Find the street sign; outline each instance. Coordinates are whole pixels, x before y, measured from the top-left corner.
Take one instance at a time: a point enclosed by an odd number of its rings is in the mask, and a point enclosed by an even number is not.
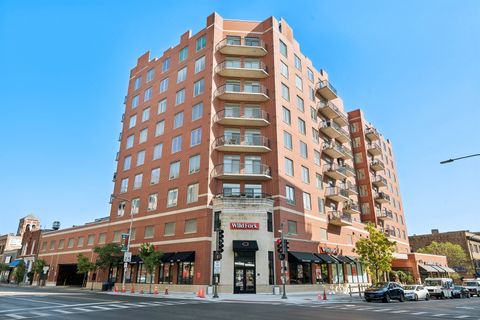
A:
[[[217,260],[218,261],[214,261],[214,274],[220,274],[221,266],[221,261]]]
[[[47,273],[49,270],[49,266],[44,266],[43,269],[43,274],[47,274]]]
[[[123,261],[126,263],[127,263],[131,262],[132,258],[132,252],[124,252],[124,257]]]

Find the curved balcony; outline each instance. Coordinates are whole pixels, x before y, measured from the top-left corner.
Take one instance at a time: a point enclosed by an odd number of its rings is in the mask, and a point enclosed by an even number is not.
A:
[[[238,39],[226,38],[220,41],[216,46],[216,50],[226,55],[254,56],[259,56],[257,57],[266,56],[267,52],[265,44],[262,40],[258,39],[248,39],[238,37]]]
[[[384,164],[381,160],[376,159],[372,161],[371,160],[370,166],[371,170],[375,171],[376,172],[381,171],[385,169],[385,165]]]
[[[375,128],[371,127],[367,127],[365,131],[365,136],[371,141],[378,140],[379,138],[379,134],[377,130]]]
[[[315,87],[316,94],[325,99],[326,100],[332,100],[338,98],[337,92],[335,88],[330,84],[328,80],[322,80],[317,83]]]
[[[358,204],[358,203],[352,201],[348,201],[350,202],[345,203],[343,207],[343,211],[347,213],[354,214],[360,214],[360,208]]]
[[[388,184],[387,179],[380,175],[377,175],[372,178],[372,184],[377,187],[386,187]]]
[[[336,202],[344,202],[349,200],[349,194],[347,190],[339,187],[327,187],[326,190],[326,195],[325,193],[326,198]]]
[[[329,219],[329,223],[338,226],[351,226],[352,224],[352,218],[350,214],[344,212],[334,211],[330,211],[328,214]]]
[[[226,60],[216,66],[215,71],[218,74],[224,77],[245,78],[252,78],[259,79],[268,77],[267,69],[264,63],[260,61],[246,61]]]
[[[248,207],[266,207],[273,206],[274,200],[270,194],[253,192],[231,192],[227,193],[221,193],[214,196],[213,202],[214,206],[233,207],[239,207],[243,208]]]
[[[222,110],[216,113],[214,118],[214,122],[223,125],[231,125],[264,127],[270,124],[269,119],[268,113],[264,111],[259,109],[252,110],[240,109],[236,110]]]
[[[336,139],[341,142],[345,143],[350,141],[350,137],[348,132],[342,128],[336,123],[332,121],[323,121],[320,125],[319,129],[321,132],[327,136],[332,139]]]
[[[348,177],[352,177],[355,173],[354,169],[350,166],[346,165],[332,164],[327,164],[323,166],[323,171],[325,175],[333,179],[340,180],[346,179]]]
[[[269,141],[269,139],[263,136],[257,135],[229,135],[216,138],[213,144],[213,148],[218,151],[231,152],[246,152],[263,153],[271,151]]]
[[[377,192],[379,193],[375,193],[375,201],[380,204],[387,203],[391,202],[390,201],[390,199],[389,195],[382,192]]]
[[[348,121],[347,117],[335,104],[330,101],[319,101],[317,104],[317,109],[322,115],[328,119],[332,119],[335,122],[341,126],[345,126],[348,125]]]
[[[254,164],[244,163],[234,163],[232,164],[219,164],[214,167],[211,174],[212,178],[216,178],[222,180],[249,180],[264,181],[272,179],[270,166],[264,164],[260,164],[252,163]]]
[[[218,87],[215,93],[215,97],[227,101],[235,101],[258,102],[264,102],[269,100],[268,92],[266,88],[262,85],[258,84],[254,85],[234,84],[225,84],[225,85]]]
[[[367,151],[373,156],[377,156],[382,154],[382,150],[380,145],[377,143],[371,143],[367,145]]]
[[[376,211],[376,215],[378,219],[383,220],[393,220],[393,215],[392,211],[386,210],[387,209],[383,210],[377,209]]]

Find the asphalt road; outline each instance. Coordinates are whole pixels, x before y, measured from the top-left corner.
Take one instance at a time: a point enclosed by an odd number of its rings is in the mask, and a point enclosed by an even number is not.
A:
[[[0,287],[0,319],[67,319],[71,320],[90,319],[206,319],[315,319],[337,320],[358,319],[386,319],[392,320],[409,319],[457,319],[480,320],[480,298],[449,300],[436,300],[404,303],[394,302],[389,304],[358,301],[350,303],[331,303],[311,301],[292,303],[291,301],[263,302],[259,300],[246,302],[236,301],[211,301],[207,299],[178,299],[161,297],[153,298],[145,296],[134,296],[110,295],[86,291],[58,289],[47,289]]]

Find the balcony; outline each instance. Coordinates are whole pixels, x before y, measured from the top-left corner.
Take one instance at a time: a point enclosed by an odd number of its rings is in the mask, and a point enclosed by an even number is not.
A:
[[[380,137],[378,132],[375,128],[371,127],[367,127],[365,131],[365,135],[370,141],[379,140],[379,136]]]
[[[344,202],[349,200],[349,194],[347,190],[339,187],[327,187],[326,190],[326,197],[331,200],[337,202]]]
[[[353,168],[347,165],[331,164],[327,164],[323,166],[323,171],[325,175],[333,179],[340,180],[346,179],[348,177],[352,177],[355,173]]]
[[[248,61],[232,60],[228,60],[223,62],[216,66],[215,71],[218,74],[224,77],[245,78],[251,78],[260,79],[268,77],[265,64],[260,61]]]
[[[391,202],[390,201],[390,199],[389,195],[382,192],[377,192],[379,193],[375,193],[375,201],[380,204],[387,203]]]
[[[353,157],[353,155],[352,150],[344,146],[342,146],[342,154],[341,158],[345,160],[350,159],[354,158]]]
[[[341,183],[340,187],[345,190],[346,190],[347,194],[350,196],[354,195],[358,195],[358,189],[356,185],[350,182],[345,183]]]
[[[342,143],[345,143],[350,141],[350,136],[348,132],[340,127],[338,124],[332,121],[323,121],[320,125],[320,131],[327,136],[332,139],[336,139]]]
[[[215,93],[215,97],[227,101],[234,101],[257,102],[264,102],[269,100],[267,89],[263,85],[257,84],[253,85],[237,84],[225,84],[225,85],[218,87]]]
[[[382,154],[382,150],[380,145],[377,143],[371,143],[367,145],[367,151],[373,156],[377,156]]]
[[[317,109],[322,115],[328,119],[331,119],[342,127],[348,125],[348,120],[346,115],[333,103],[329,101],[325,102],[323,101],[319,101],[317,105]]]
[[[352,201],[348,201],[350,202],[345,203],[343,207],[343,212],[351,214],[360,214],[360,208],[358,204],[358,203]]]
[[[232,163],[230,164],[219,164],[214,167],[211,174],[212,178],[216,178],[222,180],[237,180],[260,181],[266,181],[272,179],[270,166],[259,163]]]
[[[247,126],[264,127],[270,125],[268,113],[260,109],[253,109],[237,108],[239,109],[222,110],[216,113],[214,118],[214,122],[223,125],[230,125]]]
[[[328,215],[329,219],[329,223],[338,226],[351,226],[352,224],[352,218],[350,214],[344,212],[334,211],[330,211]]]
[[[239,37],[234,39],[230,38],[226,38],[220,41],[216,46],[216,50],[220,52],[225,55],[253,56],[259,57],[264,56],[267,54],[265,43],[261,39],[241,38]]]
[[[246,192],[242,193],[238,192],[231,192],[218,194],[213,198],[213,206],[232,207],[238,207],[242,208],[249,207],[272,207],[274,202],[272,197],[270,194],[253,192]]]
[[[378,176],[373,176],[372,180],[372,184],[377,187],[384,187],[388,186],[388,184],[387,179],[380,175],[376,175]]]
[[[376,172],[381,171],[385,169],[385,165],[384,164],[381,160],[376,159],[372,161],[371,160],[370,166],[371,170],[375,171]]]
[[[316,94],[325,99],[326,100],[332,100],[338,98],[337,92],[335,88],[330,84],[328,80],[323,80],[318,82],[315,88],[316,92]]]
[[[213,143],[213,148],[218,151],[229,152],[242,152],[263,153],[271,151],[269,143],[269,139],[263,136],[257,135],[229,135],[218,137]]]
[[[344,156],[344,154],[343,147],[337,143],[336,143],[332,141],[324,143],[322,149],[325,154],[332,158],[340,158]]]
[[[376,215],[379,220],[393,220],[393,213],[391,211],[384,209],[386,210],[382,210],[378,209],[376,211]]]

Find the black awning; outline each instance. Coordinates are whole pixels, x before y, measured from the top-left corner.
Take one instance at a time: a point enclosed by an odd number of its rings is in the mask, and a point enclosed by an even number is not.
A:
[[[345,256],[339,255],[338,256],[334,256],[337,260],[344,264],[353,264],[354,262],[352,260]]]
[[[144,261],[141,259],[139,255],[132,255],[131,262],[129,263],[133,264],[140,263]]]
[[[288,254],[288,258],[289,262],[309,262],[322,263],[321,259],[316,256],[312,253],[304,252],[297,252],[289,251]]]
[[[328,254],[316,253],[315,252],[315,256],[316,256],[324,263],[331,264],[338,263],[337,260],[336,260],[329,255]]]
[[[258,246],[257,241],[253,240],[233,240],[233,251],[257,251],[259,250]]]
[[[176,253],[172,252],[169,252],[167,253],[163,253],[160,259],[162,263],[163,262],[170,262],[170,258]]]
[[[358,263],[360,262],[359,257],[347,256],[345,256],[353,262],[351,263]]]
[[[195,261],[195,252],[193,251],[189,251],[185,252],[178,252],[176,253],[168,259],[172,262],[191,262]]]

